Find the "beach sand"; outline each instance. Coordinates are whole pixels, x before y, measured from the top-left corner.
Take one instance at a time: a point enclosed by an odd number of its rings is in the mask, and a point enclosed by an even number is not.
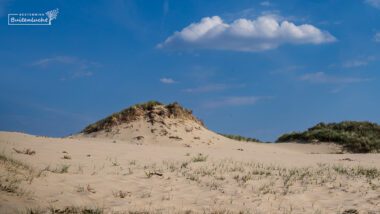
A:
[[[361,213],[380,213],[380,154],[336,154],[340,148],[331,144],[271,144],[240,142],[225,138],[205,129],[199,131],[200,139],[196,143],[191,135],[187,137],[177,130],[182,140],[172,139],[162,142],[158,139],[153,143],[146,139],[134,140],[111,139],[104,136],[91,137],[79,135],[63,138],[40,137],[16,132],[0,132],[0,150],[1,154],[0,169],[1,188],[0,195],[0,213],[20,213],[53,210],[59,211],[82,210],[101,211],[105,213],[264,213],[340,213],[357,211]],[[143,136],[150,136],[142,130],[138,131]]]

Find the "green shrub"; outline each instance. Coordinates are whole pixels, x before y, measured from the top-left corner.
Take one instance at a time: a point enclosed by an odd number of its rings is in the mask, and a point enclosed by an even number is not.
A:
[[[246,137],[238,135],[224,134],[218,133],[221,135],[227,138],[228,138],[239,141],[252,142],[261,142],[261,141],[255,138]]]
[[[139,109],[146,111],[144,110],[152,110],[154,106],[161,105],[163,104],[157,101],[147,101],[149,102],[134,105],[119,112],[113,114],[107,117],[87,126],[82,132],[83,133],[87,134],[103,130],[108,130],[115,125],[116,125],[122,122],[134,120]]]
[[[310,128],[306,131],[302,132],[294,132],[282,135],[277,140],[277,142],[293,142],[308,143],[317,141],[318,142],[330,142],[338,144],[343,146],[343,148],[350,152],[358,153],[379,152],[380,150],[380,126],[375,123],[366,122],[348,121],[337,123],[331,123],[327,124],[323,123],[320,123]]]

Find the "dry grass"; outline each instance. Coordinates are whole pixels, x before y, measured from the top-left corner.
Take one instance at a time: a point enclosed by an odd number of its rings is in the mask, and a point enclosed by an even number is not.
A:
[[[46,208],[39,208],[41,207],[33,208],[29,208],[25,210],[22,212],[20,213],[31,214],[100,214],[104,213],[104,209],[103,208],[93,207],[78,207],[72,206],[61,208],[57,208],[50,206],[52,207]]]
[[[65,159],[70,160],[71,158],[71,156],[69,155],[64,155],[62,159]]]
[[[11,166],[22,169],[27,170],[31,170],[32,168],[32,167],[21,161],[17,160],[12,157],[7,155],[3,152],[0,155],[0,161],[1,161],[7,166]]]
[[[164,161],[160,163],[152,163],[147,165],[129,164],[129,169],[135,172],[135,177],[140,178],[146,173],[146,177],[153,179],[144,181],[147,187],[137,192],[131,190],[114,190],[108,194],[118,199],[147,201],[160,200],[154,203],[168,203],[177,200],[175,182],[184,179],[190,185],[205,188],[223,198],[223,205],[219,206],[216,200],[213,202],[210,198],[209,206],[204,207],[202,212],[198,209],[192,210],[169,210],[162,208],[156,210],[152,207],[148,209],[141,208],[116,212],[114,213],[260,213],[259,208],[261,204],[265,204],[264,200],[273,201],[268,209],[273,213],[297,213],[301,212],[312,213],[326,213],[321,207],[303,208],[304,204],[282,204],[277,201],[286,201],[286,198],[308,193],[316,190],[321,191],[332,191],[336,193],[351,194],[355,191],[362,195],[379,192],[380,188],[380,171],[376,168],[368,168],[360,166],[354,166],[319,164],[308,167],[295,167],[291,168],[278,165],[266,164],[255,162],[234,161],[229,159],[204,161],[193,161],[193,157],[186,161]],[[239,204],[248,196],[261,202],[256,204],[258,208],[253,208],[241,210],[233,210],[229,205]],[[150,185],[150,181],[169,182],[173,181],[173,188],[167,191]],[[96,193],[95,189],[89,185],[85,186],[79,186],[74,189],[79,193],[87,192]],[[97,209],[80,212],[81,208],[76,208],[72,213],[111,213],[113,212]],[[70,209],[55,209],[61,213],[69,213]],[[341,213],[349,208],[336,208],[336,213]],[[153,178],[155,172],[163,175]],[[360,190],[354,185],[361,183]],[[229,201],[225,197],[230,197]]]
[[[19,154],[32,155],[36,154],[37,153],[33,150],[28,148],[28,149],[19,150],[15,148],[13,148],[14,151]]]
[[[164,206],[157,210],[139,208],[135,210],[127,210],[118,213],[263,213],[259,209],[262,204],[273,213],[327,213],[324,209],[318,206],[310,208],[310,206],[305,209],[305,204],[286,204],[287,199],[309,194],[317,190],[323,195],[327,195],[331,192],[338,194],[350,194],[356,197],[365,197],[376,194],[380,189],[380,170],[376,168],[357,166],[349,166],[341,164],[318,164],[307,167],[285,167],[281,165],[267,164],[252,161],[248,162],[226,159],[222,160],[208,159],[206,155],[200,153],[193,157],[186,157],[186,160],[178,161],[167,160],[162,162],[147,163],[143,164],[134,160],[123,160],[119,163],[115,158],[108,158],[103,165],[107,166],[111,163],[117,163],[120,167],[103,167],[95,170],[100,173],[110,173],[121,172],[115,176],[128,175],[132,180],[146,177],[151,179],[144,179],[144,187],[136,191],[135,187],[119,187],[115,190],[107,193],[113,200],[153,202],[153,205],[160,207],[161,203],[174,203],[181,197],[183,185],[190,189],[206,191],[220,199],[204,198],[201,194],[198,200],[209,205],[200,208],[196,203],[194,210],[177,210],[170,212]],[[43,172],[62,173],[68,173],[70,165],[59,165],[55,168],[47,167],[37,173],[27,164],[5,155],[0,155],[1,168],[8,171],[10,178],[5,182],[5,177],[1,176],[0,191],[9,194],[23,195],[26,191],[19,185],[28,180],[28,177],[39,177]],[[44,209],[52,213],[110,213],[100,209],[89,209],[85,212],[81,212],[82,208]],[[75,194],[94,193],[103,194],[101,186],[94,183],[96,188],[89,185],[77,186],[73,185]],[[239,211],[232,209],[237,206],[244,207],[244,203],[254,205],[257,209],[252,208]],[[10,173],[15,168],[24,173],[31,171],[30,176],[15,175]],[[336,208],[336,213],[341,213],[351,207]],[[27,213],[39,213],[37,208]],[[200,211],[204,207],[204,212]]]
[[[205,162],[207,160],[208,156],[204,155],[201,153],[199,153],[199,154],[195,156],[191,159],[193,163],[194,162]]]
[[[116,198],[124,198],[131,195],[131,193],[126,191],[118,190],[120,191],[113,191],[113,196]]]
[[[25,163],[5,154],[3,151],[0,155],[0,170],[1,174],[0,179],[0,191],[5,192],[12,194],[16,194],[18,196],[23,196],[30,193],[22,187],[23,183],[31,184],[36,175],[33,168]]]
[[[262,213],[255,210],[244,209],[238,210],[233,210],[225,208],[205,208],[201,211],[197,211],[190,209],[181,209],[169,208],[165,209],[143,208],[138,209],[134,208],[126,210],[120,211],[108,211],[104,208],[94,207],[87,207],[83,206],[79,207],[69,206],[71,207],[57,208],[53,207],[45,208],[36,207],[27,209],[19,213],[32,214],[101,214],[105,213],[118,214],[162,214],[166,213],[175,214],[206,214],[204,213],[213,214],[243,214]],[[342,214],[353,214],[360,213],[355,209],[347,209],[342,212],[338,210],[333,213]],[[277,209],[278,213],[283,213],[287,214],[294,213],[291,207],[283,210],[278,210]],[[322,213],[319,209],[314,209],[310,210],[304,213],[318,214]]]
[[[61,174],[68,173],[68,171],[70,167],[70,165],[64,164],[57,166],[54,168],[50,168],[52,167],[48,166],[42,170],[41,169],[41,173],[45,171],[49,171],[49,172]]]
[[[268,165],[255,162],[241,162],[229,160],[225,160],[199,165],[190,163],[199,161],[193,161],[184,163],[178,162],[164,162],[167,171],[183,177],[201,186],[206,186],[213,190],[222,190],[226,186],[230,186],[235,184],[242,189],[252,189],[254,194],[261,195],[271,194],[276,195],[285,195],[305,192],[316,187],[323,187],[328,186],[333,189],[344,191],[350,187],[343,181],[350,180],[356,181],[361,180],[368,189],[378,190],[380,186],[380,170],[376,168],[367,168],[359,166],[351,167],[340,165],[335,165],[319,164],[314,167],[309,167],[289,168],[273,165]]]

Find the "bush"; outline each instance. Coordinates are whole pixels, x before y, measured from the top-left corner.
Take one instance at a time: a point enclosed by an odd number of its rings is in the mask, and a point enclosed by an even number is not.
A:
[[[261,142],[261,141],[255,138],[246,137],[238,135],[224,134],[218,133],[221,135],[227,138],[228,138],[239,141],[252,142]]]
[[[338,144],[343,146],[343,148],[350,152],[358,153],[379,152],[380,150],[380,126],[375,123],[366,122],[348,121],[337,123],[331,123],[327,124],[323,123],[320,123],[310,128],[306,131],[302,132],[294,132],[282,135],[278,138],[276,142],[293,142],[308,143],[317,141],[320,142],[330,142]]]
[[[90,125],[86,127],[85,128],[82,132],[83,133],[87,134],[103,130],[108,130],[115,125],[116,125],[122,122],[131,121],[135,119],[136,119],[137,115],[138,109],[140,109],[144,111],[148,110],[152,110],[154,106],[161,105],[163,104],[157,101],[147,101],[149,102],[134,105],[119,112],[113,114]]]
[[[131,107],[134,108],[132,107],[138,108],[142,108],[144,110],[152,110],[154,106],[160,105],[164,105],[163,104],[157,101],[147,101],[149,102],[134,105],[134,106]]]

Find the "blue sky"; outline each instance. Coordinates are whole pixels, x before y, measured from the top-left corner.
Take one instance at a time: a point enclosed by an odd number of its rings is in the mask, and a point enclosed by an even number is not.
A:
[[[210,129],[219,132],[245,135],[266,140],[274,140],[282,133],[295,130],[303,130],[321,121],[328,122],[347,120],[367,120],[380,123],[380,72],[380,0],[339,1],[335,0],[303,1],[299,0],[279,1],[210,1],[172,1],[168,0],[108,1],[22,1],[0,0],[0,130],[21,131],[33,134],[53,136],[63,136],[80,131],[86,125],[133,104],[150,100],[158,100],[165,103],[176,101],[193,110],[195,115],[202,119]],[[7,13],[37,12],[42,13],[58,8],[60,13],[50,26],[7,26]]]

